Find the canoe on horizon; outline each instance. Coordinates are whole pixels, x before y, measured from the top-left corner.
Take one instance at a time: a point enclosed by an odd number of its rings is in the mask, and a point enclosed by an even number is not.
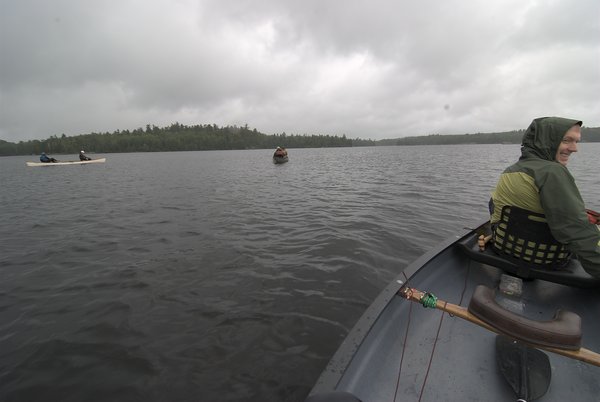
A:
[[[585,272],[578,261],[572,260],[564,270],[531,269],[525,270],[513,260],[500,257],[488,245],[481,252],[477,243],[490,233],[488,221],[472,229],[461,230],[411,264],[384,289],[351,330],[321,375],[307,398],[306,402],[439,401],[513,401],[519,399],[549,401],[597,401],[600,373],[600,304],[599,281]]]
[[[280,164],[288,162],[289,159],[287,155],[283,156],[279,156],[275,155],[273,157],[273,163],[278,164]]]
[[[100,159],[95,159],[83,161],[61,161],[52,163],[52,162],[47,163],[39,162],[26,162],[28,167],[29,166],[33,167],[44,166],[56,166],[75,165],[79,165],[99,163],[104,163],[106,160],[106,158],[98,158]]]

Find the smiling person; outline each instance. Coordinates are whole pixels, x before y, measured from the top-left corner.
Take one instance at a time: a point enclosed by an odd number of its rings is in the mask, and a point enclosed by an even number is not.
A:
[[[584,203],[573,177],[566,166],[572,154],[578,150],[578,144],[581,139],[581,121],[556,117],[535,118],[523,135],[520,159],[502,173],[490,200],[490,209],[494,248],[508,254],[516,256],[515,247],[520,247],[515,243],[511,245],[502,244],[496,239],[503,236],[501,222],[511,222],[503,218],[503,210],[506,206],[518,208],[530,212],[543,215],[539,220],[547,223],[548,236],[560,247],[564,249],[567,256],[562,263],[567,263],[569,253],[575,254],[586,271],[594,277],[600,277],[600,229],[588,219]],[[527,235],[522,236],[533,244],[540,241],[544,234],[533,234],[533,238],[527,239]],[[530,225],[526,222],[515,222],[525,229]],[[528,262],[534,262],[531,258],[520,256]],[[504,212],[510,214],[510,207]]]

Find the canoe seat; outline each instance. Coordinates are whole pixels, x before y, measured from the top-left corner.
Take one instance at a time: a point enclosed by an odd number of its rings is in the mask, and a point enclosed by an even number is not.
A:
[[[495,291],[483,285],[477,285],[468,307],[468,311],[475,316],[503,333],[531,344],[570,350],[580,350],[582,336],[580,316],[570,311],[557,310],[553,319],[549,321],[538,321],[529,319],[507,310],[500,306],[495,300]]]
[[[595,278],[586,272],[579,261],[575,258],[570,258],[566,264],[559,267],[550,267],[540,264],[529,263],[514,256],[502,253],[498,254],[492,246],[488,246],[481,250],[478,245],[478,238],[480,235],[487,236],[491,234],[491,230],[489,222],[480,227],[475,234],[467,236],[457,242],[458,246],[473,260],[488,265],[501,269],[506,272],[524,279],[540,279],[555,283],[582,288],[591,288],[600,287],[600,279]]]

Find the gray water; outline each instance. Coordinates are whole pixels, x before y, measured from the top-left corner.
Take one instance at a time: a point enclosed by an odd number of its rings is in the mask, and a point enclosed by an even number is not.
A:
[[[274,166],[269,150],[120,154],[106,154],[106,164],[28,168],[24,163],[37,157],[0,157],[1,212],[0,243],[0,401],[302,401],[343,338],[378,292],[413,260],[458,229],[471,226],[486,217],[488,196],[503,168],[518,159],[518,145],[447,146],[310,149],[290,149],[290,163]],[[600,209],[599,144],[583,144],[569,165],[590,208]]]

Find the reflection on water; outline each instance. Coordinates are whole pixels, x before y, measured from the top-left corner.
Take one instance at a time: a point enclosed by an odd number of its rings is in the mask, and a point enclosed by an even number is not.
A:
[[[519,157],[517,145],[451,146],[318,149],[290,149],[290,163],[274,166],[269,150],[162,153],[150,154],[108,154],[104,165],[26,168],[27,157],[0,158],[2,221],[0,229],[0,354],[0,400],[9,400],[280,401],[302,401],[348,330],[385,284],[413,260],[459,227],[470,226],[486,216],[487,200],[500,172]],[[585,144],[569,165],[591,207],[599,210],[598,144]]]

